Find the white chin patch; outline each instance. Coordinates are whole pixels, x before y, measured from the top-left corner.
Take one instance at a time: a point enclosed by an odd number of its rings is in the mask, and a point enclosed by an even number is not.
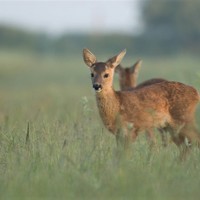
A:
[[[100,88],[98,90],[94,90],[98,93],[102,91],[102,89]]]

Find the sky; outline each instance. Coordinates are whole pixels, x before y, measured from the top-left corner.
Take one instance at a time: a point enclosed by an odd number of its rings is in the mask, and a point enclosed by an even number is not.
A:
[[[140,27],[139,24],[140,15],[139,8],[139,0],[64,0],[53,0],[20,0],[0,0],[0,24],[13,25],[35,31],[47,32],[47,33],[56,35],[57,34],[78,32],[79,33],[107,33],[112,32],[128,34],[137,33]]]

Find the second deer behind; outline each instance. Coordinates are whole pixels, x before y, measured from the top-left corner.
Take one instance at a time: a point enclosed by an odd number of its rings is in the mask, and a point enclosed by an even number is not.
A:
[[[126,67],[126,68],[121,65],[118,65],[115,70],[116,74],[117,72],[119,76],[119,81],[120,89],[123,90],[129,90],[136,89],[147,86],[152,84],[159,83],[165,81],[166,81],[166,79],[160,78],[154,78],[141,82],[143,83],[137,84],[137,81],[139,72],[142,62],[142,60],[138,60],[134,65],[130,67]]]

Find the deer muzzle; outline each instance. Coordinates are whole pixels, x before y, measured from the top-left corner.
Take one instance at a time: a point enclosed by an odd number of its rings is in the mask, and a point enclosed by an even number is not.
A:
[[[93,83],[93,88],[94,88],[96,92],[101,92],[102,88],[101,84],[95,83],[94,85]]]

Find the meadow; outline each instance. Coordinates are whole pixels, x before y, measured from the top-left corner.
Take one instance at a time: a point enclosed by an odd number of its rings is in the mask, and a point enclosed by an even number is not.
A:
[[[49,199],[111,199],[124,200],[129,199],[170,200],[199,199],[200,193],[200,153],[197,148],[193,148],[187,160],[183,162],[178,162],[179,150],[170,140],[167,148],[162,148],[160,133],[155,133],[158,141],[157,149],[150,153],[145,135],[141,134],[137,140],[131,147],[129,158],[118,158],[115,137],[105,129],[99,117],[94,94],[91,84],[89,71],[82,60],[82,53],[72,56],[53,56],[47,55],[43,56],[30,53],[0,50],[0,199],[5,200],[18,199],[22,200]],[[175,80],[195,86],[200,91],[200,58],[187,55],[182,55],[171,57],[144,57],[140,56],[143,60],[138,82],[154,77],[161,77],[171,80]],[[124,66],[130,66],[139,58],[135,55],[127,54],[123,62]],[[99,60],[105,60],[114,55],[98,55]],[[197,113],[197,124],[200,124],[200,109]],[[117,90],[119,87],[116,75],[114,85]]]

